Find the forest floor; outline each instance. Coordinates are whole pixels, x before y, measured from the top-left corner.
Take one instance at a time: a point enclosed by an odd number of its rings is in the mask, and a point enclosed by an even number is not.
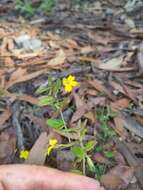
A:
[[[99,180],[105,189],[114,190],[139,190],[143,189],[143,10],[143,5],[141,1],[109,0],[94,1],[88,4],[76,5],[66,0],[59,0],[50,13],[47,15],[37,11],[37,14],[31,15],[33,10],[29,9],[31,11],[24,10],[22,14],[15,10],[16,5],[16,1],[2,0],[0,2],[0,164],[18,163],[37,164],[54,167],[64,171],[74,172],[89,176]],[[33,6],[39,1],[33,0]]]

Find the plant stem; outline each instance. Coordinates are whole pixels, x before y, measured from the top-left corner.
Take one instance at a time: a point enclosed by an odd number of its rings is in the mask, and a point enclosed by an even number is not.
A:
[[[60,113],[64,126],[65,129],[68,129],[66,125],[62,111],[60,109]],[[71,144],[71,140],[69,136],[68,139]]]

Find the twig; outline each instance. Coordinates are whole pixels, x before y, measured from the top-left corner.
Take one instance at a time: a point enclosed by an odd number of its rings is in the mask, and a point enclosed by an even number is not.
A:
[[[24,140],[22,130],[20,124],[18,120],[20,113],[19,107],[19,103],[17,102],[15,102],[12,108],[13,109],[12,122],[13,127],[16,129],[17,141],[18,149],[20,150],[24,149]]]

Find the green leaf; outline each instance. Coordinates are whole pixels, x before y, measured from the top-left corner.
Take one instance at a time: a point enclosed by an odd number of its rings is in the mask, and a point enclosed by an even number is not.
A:
[[[96,141],[94,140],[90,140],[92,141],[88,141],[85,146],[85,148],[86,152],[87,152],[93,149],[96,144]]]
[[[96,148],[96,152],[100,152],[103,151],[103,146],[97,146]]]
[[[89,169],[91,172],[95,172],[95,167],[93,162],[89,156],[86,156],[88,167],[89,165]]]
[[[62,84],[60,79],[59,79],[57,80],[56,80],[54,85],[53,88],[53,92],[55,96],[59,91],[61,88],[61,84]]]
[[[82,128],[80,132],[80,139],[83,139],[85,136],[87,132],[87,129],[83,128]]]
[[[114,156],[113,152],[111,151],[105,151],[104,153],[105,157],[109,158],[113,158]]]
[[[37,89],[35,93],[37,94],[41,94],[45,92],[48,92],[49,88],[47,85],[45,86],[41,86]]]
[[[55,100],[54,97],[50,96],[46,96],[46,97],[41,98],[38,104],[40,106],[42,106],[53,105]]]
[[[79,170],[77,169],[72,169],[74,170],[69,171],[75,174],[82,175],[84,174]]]
[[[71,150],[74,156],[79,157],[77,158],[83,159],[85,157],[86,153],[84,149],[80,147],[72,147]]]
[[[62,119],[48,119],[47,121],[47,125],[52,128],[55,129],[62,129],[64,125],[64,123]]]

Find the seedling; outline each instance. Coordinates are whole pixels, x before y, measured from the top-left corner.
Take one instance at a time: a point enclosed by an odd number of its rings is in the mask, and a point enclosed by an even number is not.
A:
[[[25,0],[16,0],[16,2],[15,9],[17,10],[27,18],[29,18],[39,12],[40,13],[47,14],[51,11],[55,4],[55,0],[42,0],[40,1],[36,4],[32,3],[31,1]]]

